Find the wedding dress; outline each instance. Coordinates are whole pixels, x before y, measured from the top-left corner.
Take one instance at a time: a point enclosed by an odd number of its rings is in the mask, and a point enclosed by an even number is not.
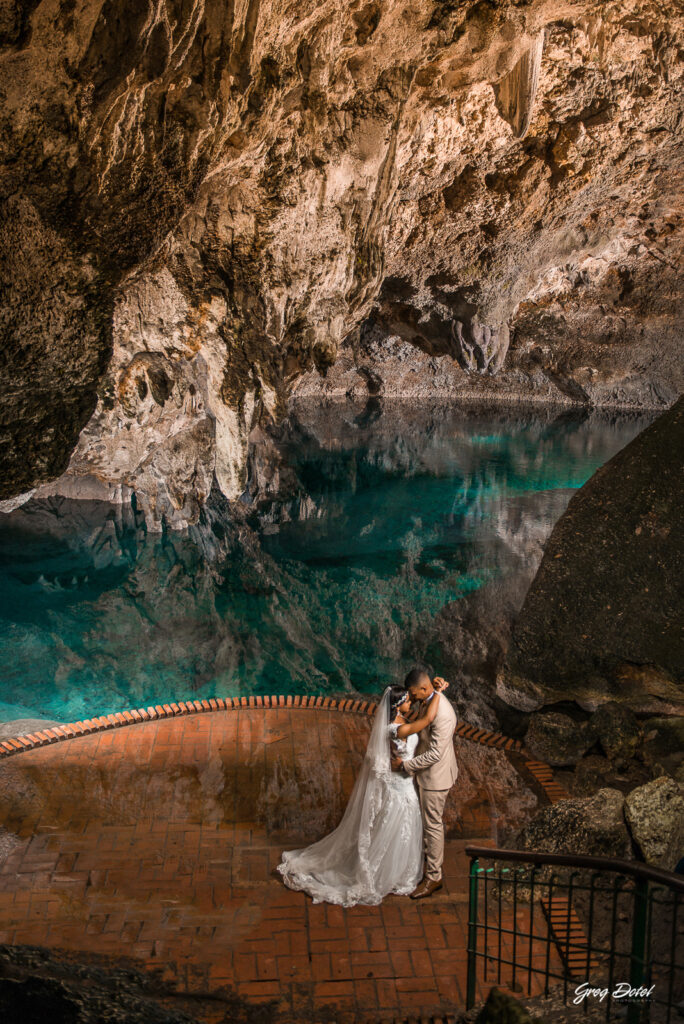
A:
[[[379,705],[362,766],[343,817],[337,828],[322,839],[303,849],[283,853],[278,869],[287,887],[307,892],[315,903],[326,902],[349,906],[357,904],[379,904],[389,893],[408,894],[414,890],[423,876],[422,824],[418,796],[412,778],[390,770],[390,739],[401,757],[413,757],[418,741],[416,733],[403,740],[396,738],[397,726],[390,723],[390,692],[388,687]]]

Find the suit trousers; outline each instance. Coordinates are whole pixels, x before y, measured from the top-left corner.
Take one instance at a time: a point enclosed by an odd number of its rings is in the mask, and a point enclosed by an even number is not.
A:
[[[423,841],[425,861],[424,873],[425,879],[431,881],[441,879],[444,853],[444,834],[443,813],[449,789],[439,790],[425,789],[418,786],[423,828]]]

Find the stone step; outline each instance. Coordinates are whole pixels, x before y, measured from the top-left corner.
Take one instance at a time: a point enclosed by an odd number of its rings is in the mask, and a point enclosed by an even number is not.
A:
[[[542,897],[540,902],[549,926],[549,930],[569,974],[575,976],[584,975],[600,966],[592,951],[587,960],[587,939],[584,928],[568,898],[564,896],[555,895],[550,898]]]

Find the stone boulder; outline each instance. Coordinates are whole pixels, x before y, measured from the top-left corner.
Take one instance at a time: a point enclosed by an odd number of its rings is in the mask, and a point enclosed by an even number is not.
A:
[[[544,1024],[540,1018],[532,1016],[528,1010],[513,996],[493,986],[490,990],[486,1001],[476,1018],[475,1024]]]
[[[196,1016],[169,1004],[177,996],[172,988],[139,969],[130,961],[83,952],[67,954],[63,951],[34,946],[0,944],[0,1019],[8,1024],[48,1021],[52,1024],[101,1024],[105,1020],[110,1024],[200,1024]],[[229,997],[226,1018],[247,1023],[259,1019],[236,997]]]
[[[667,714],[675,703],[684,709],[684,644],[680,627],[684,554],[680,539],[684,533],[684,397],[598,470],[572,498],[550,535],[543,559],[515,624],[506,663],[498,681],[499,694],[505,701],[512,691],[521,691],[524,710],[560,699],[580,699],[589,679],[605,678],[611,686],[608,694],[594,693],[597,705],[608,699],[619,700],[619,691],[627,687],[638,703],[644,675],[652,681],[647,708]]]
[[[583,756],[595,744],[596,736],[589,723],[578,722],[569,716],[558,712],[548,712],[532,715],[525,737],[524,742],[532,754],[551,765],[560,767],[577,764]]]
[[[636,753],[641,737],[641,731],[635,715],[627,708],[615,701],[608,701],[595,711],[590,720],[589,727],[591,734],[597,737],[604,752],[609,760],[622,764],[628,762]]]
[[[647,720],[644,726],[644,738],[641,748],[641,755],[655,777],[668,774],[677,780],[680,784],[684,786],[684,717],[661,717]]]
[[[524,712],[536,711],[558,700],[560,694],[569,697],[584,711],[593,712],[607,702],[615,702],[638,714],[659,716],[672,715],[684,715],[684,692],[668,673],[650,666],[620,662],[602,674],[592,673],[562,687],[552,680],[534,681],[528,677],[511,672],[509,664],[505,664],[497,676],[496,689],[498,697],[511,707]]]
[[[594,754],[589,754],[580,760],[573,771],[567,773],[568,778],[562,780],[573,796],[590,796],[605,787],[618,790],[625,794],[649,781],[652,777],[649,767],[634,759],[619,767],[605,756]]]
[[[673,779],[663,776],[633,790],[625,799],[625,817],[633,837],[648,864],[672,871],[684,854],[684,798],[682,789]]]
[[[626,858],[631,857],[631,841],[623,816],[624,795],[617,790],[604,787],[591,797],[570,799],[542,808],[517,835],[517,848],[528,850],[538,850],[550,853],[565,853]]]

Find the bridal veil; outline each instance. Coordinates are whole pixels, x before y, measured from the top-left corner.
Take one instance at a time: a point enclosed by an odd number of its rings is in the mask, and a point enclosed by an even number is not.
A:
[[[390,892],[411,892],[422,875],[422,828],[418,798],[412,780],[391,770],[390,757],[390,690],[388,686],[379,704],[362,765],[342,819],[337,827],[325,837],[306,848],[284,853],[278,869],[288,887],[308,892],[315,902],[329,902],[350,906],[357,903],[377,904]]]

